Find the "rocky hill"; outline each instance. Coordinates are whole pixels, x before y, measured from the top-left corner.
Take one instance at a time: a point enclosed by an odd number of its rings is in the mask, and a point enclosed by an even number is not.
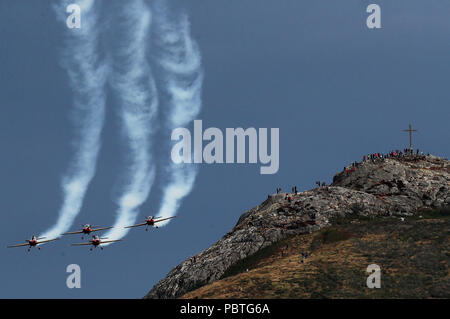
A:
[[[180,297],[185,299],[206,298],[235,298],[239,299],[252,298],[262,299],[267,298],[450,298],[450,209],[441,209],[413,216],[399,218],[394,216],[370,218],[354,215],[332,220],[334,225],[311,234],[305,234],[289,237],[263,249],[239,262],[228,269],[222,279],[190,292]],[[366,285],[367,275],[367,265],[377,264],[381,270],[381,289],[369,289]],[[307,259],[302,256],[303,252],[309,253]]]
[[[289,194],[287,199],[285,193],[271,195],[260,205],[246,212],[240,217],[236,226],[220,240],[204,251],[178,265],[147,294],[145,298],[176,298],[196,289],[221,279],[232,267],[277,243],[300,234],[309,234],[331,226],[338,220],[352,216],[364,218],[385,218],[395,216],[409,217],[427,210],[436,210],[450,205],[450,164],[448,160],[432,156],[403,156],[363,161],[350,166],[342,172],[335,175],[332,184],[296,194]]]

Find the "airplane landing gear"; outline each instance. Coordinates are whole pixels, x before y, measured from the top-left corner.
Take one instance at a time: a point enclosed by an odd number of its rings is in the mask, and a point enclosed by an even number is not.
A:
[[[101,247],[100,246],[101,250],[105,249],[102,247]]]
[[[94,249],[90,248],[90,252],[91,251]]]

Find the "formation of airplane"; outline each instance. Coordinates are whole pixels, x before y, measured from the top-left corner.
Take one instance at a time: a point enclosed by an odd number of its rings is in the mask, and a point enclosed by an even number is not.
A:
[[[7,246],[7,248],[11,248],[22,247],[28,246],[28,253],[32,247],[37,247],[39,251],[40,249],[39,245],[61,239],[59,238],[55,238],[46,240],[42,240],[46,237],[41,237],[39,238],[34,234],[30,240],[25,240],[26,243]],[[86,246],[93,245],[90,249],[92,252],[93,248],[99,247],[103,250],[102,244],[114,242],[123,241],[121,239],[117,240],[105,240],[109,238],[102,238],[97,235],[93,235],[91,240],[83,243],[76,243],[71,246]],[[89,235],[93,232],[114,228],[112,226],[108,227],[93,226],[90,224],[84,224],[80,230],[64,233],[60,235],[67,235],[80,234],[84,235],[80,238],[83,240],[85,235]],[[145,222],[129,226],[123,228],[132,228],[142,226],[146,226],[146,231],[148,231],[148,226],[158,228],[157,223],[170,219],[177,217],[178,216],[169,217],[165,218],[159,217],[149,216],[145,218]]]

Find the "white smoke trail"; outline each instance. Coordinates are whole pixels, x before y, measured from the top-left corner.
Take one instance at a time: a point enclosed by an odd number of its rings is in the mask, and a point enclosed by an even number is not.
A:
[[[158,107],[158,103],[155,83],[151,75],[151,70],[146,57],[147,45],[152,17],[150,9],[140,0],[126,2],[121,17],[124,22],[123,28],[126,32],[123,43],[118,51],[115,68],[111,81],[111,85],[117,91],[121,109],[120,115],[123,127],[123,135],[129,147],[128,158],[129,162],[126,174],[126,181],[118,202],[117,218],[113,229],[109,230],[104,236],[111,240],[119,239],[125,236],[129,230],[123,227],[135,223],[140,207],[147,199],[153,183],[155,167],[152,163],[150,138],[155,128],[153,119]]]
[[[161,51],[157,60],[164,72],[166,87],[165,87],[170,99],[169,104],[171,109],[166,125],[169,130],[188,125],[199,114],[201,107],[201,91],[203,79],[203,72],[201,68],[201,56],[197,45],[190,35],[190,25],[187,15],[183,13],[174,20],[169,19],[169,12],[163,1],[157,1],[155,7],[156,22],[158,27],[157,37]],[[175,215],[181,203],[182,199],[190,193],[194,185],[197,173],[196,167],[191,164],[179,164],[171,163],[169,169],[169,184],[164,188],[161,206],[157,215],[164,217],[170,217]],[[170,220],[162,222],[161,226],[167,224]]]
[[[97,52],[98,31],[94,0],[85,0],[81,1],[64,1],[54,7],[58,17],[65,26],[66,8],[69,3],[77,3],[82,11],[82,25],[80,29],[67,29],[67,39],[64,49],[63,64],[68,73],[71,87],[74,93],[74,115],[72,119],[78,130],[75,143],[74,158],[62,180],[63,202],[55,225],[43,233],[39,237],[53,238],[68,230],[73,223],[81,208],[89,184],[95,174],[97,159],[100,147],[100,137],[104,121],[105,103],[104,85],[108,67],[104,64],[100,64]]]

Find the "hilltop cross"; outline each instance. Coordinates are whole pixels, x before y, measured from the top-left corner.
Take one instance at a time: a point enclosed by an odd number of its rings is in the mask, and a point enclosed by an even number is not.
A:
[[[409,124],[409,129],[403,130],[405,132],[409,132],[410,145],[409,148],[411,155],[413,152],[412,135],[413,132],[417,132],[417,129],[413,129],[411,124]]]

